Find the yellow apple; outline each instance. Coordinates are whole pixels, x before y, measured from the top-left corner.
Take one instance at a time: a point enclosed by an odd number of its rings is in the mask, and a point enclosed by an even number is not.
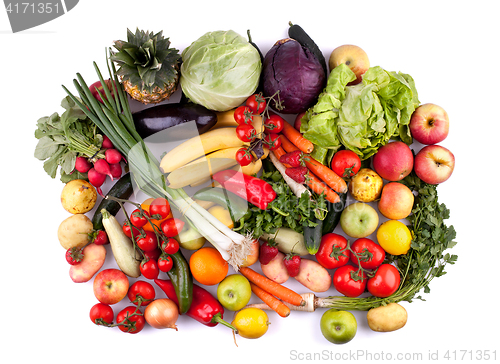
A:
[[[351,45],[347,44],[338,47],[333,50],[330,56],[329,61],[329,65],[330,71],[339,65],[344,63],[354,72],[356,76],[356,80],[349,83],[348,85],[356,84],[361,82],[363,74],[369,69],[370,65],[368,56],[364,50],[356,45]]]
[[[414,196],[411,190],[406,186],[398,182],[389,182],[383,187],[380,199],[378,203],[378,208],[381,214],[389,219],[398,220],[406,218],[410,214],[413,207],[414,200]]]

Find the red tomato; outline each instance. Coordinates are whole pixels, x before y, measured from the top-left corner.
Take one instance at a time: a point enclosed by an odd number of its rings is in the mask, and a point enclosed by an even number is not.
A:
[[[262,114],[264,111],[266,107],[266,101],[261,92],[257,94],[252,95],[246,99],[245,105],[255,114]]]
[[[253,157],[251,153],[249,152],[247,148],[240,148],[236,153],[236,154],[235,158],[238,164],[243,167],[248,165],[253,161]]]
[[[97,303],[91,308],[90,313],[90,318],[93,323],[97,325],[108,325],[112,324],[114,317],[114,313],[112,309],[109,305],[101,303]]]
[[[160,227],[164,235],[169,238],[176,237],[183,228],[185,223],[181,220],[176,218],[170,218],[164,221],[163,221]]]
[[[123,231],[127,237],[132,238],[132,233],[133,231],[134,238],[137,238],[141,233],[141,231],[135,227],[134,226],[132,232],[131,231],[128,221],[125,221],[123,225]]]
[[[400,274],[396,267],[390,264],[383,264],[379,266],[374,276],[368,280],[367,287],[369,292],[374,296],[384,298],[389,296],[396,292],[400,284],[401,279]]]
[[[357,272],[359,269],[351,265],[345,265],[336,269],[333,276],[333,283],[336,290],[340,293],[348,297],[357,297],[361,295],[365,290],[367,283],[367,279],[365,273],[361,271],[361,276]]]
[[[279,138],[279,134],[271,133],[270,134],[266,134],[263,141],[264,141],[264,144],[268,146],[269,150],[274,150],[280,147],[281,145],[281,139]]]
[[[118,326],[121,331],[133,334],[139,333],[144,327],[146,322],[144,316],[140,310],[135,306],[128,306],[119,312],[116,319]]]
[[[362,268],[367,269],[372,269],[376,268],[381,265],[385,258],[385,252],[382,247],[370,239],[368,238],[360,238],[355,241],[351,246],[352,253],[351,256],[351,260],[357,267],[358,263]]]
[[[158,264],[159,270],[163,272],[167,272],[171,270],[173,266],[173,262],[172,258],[168,255],[167,254],[163,254],[159,257],[158,262]]]
[[[343,266],[347,264],[350,258],[351,254],[347,246],[348,242],[346,238],[338,234],[334,233],[327,233],[322,237],[318,252],[315,255],[317,260],[321,265],[327,269],[334,269]]]
[[[158,247],[156,249],[149,251],[145,251],[144,253],[145,257],[149,258],[150,259],[157,260],[160,256],[162,254],[162,250]]]
[[[133,303],[138,306],[146,306],[154,300],[155,296],[155,289],[150,283],[143,281],[139,280],[132,284],[129,288],[127,295],[128,299]]]
[[[151,279],[152,280],[158,278],[159,272],[157,261],[152,259],[146,258],[141,262],[140,267],[140,271],[142,275],[143,276],[147,279]]]
[[[132,212],[132,213],[130,217],[131,224],[136,227],[138,228],[142,228],[148,221],[146,217],[146,214],[149,218],[149,214],[146,211],[138,209],[137,209]]]
[[[136,241],[137,245],[142,251],[146,252],[155,250],[158,246],[158,241],[155,233],[150,231],[145,231],[143,234],[139,235],[138,239]]]
[[[341,177],[348,178],[354,176],[358,172],[361,167],[361,163],[360,159],[358,155],[352,151],[348,150],[342,150],[335,153],[332,159],[331,164],[331,168],[335,173]]]
[[[245,106],[240,106],[235,109],[234,116],[234,118],[237,123],[241,125],[244,124],[251,124],[253,120],[253,112],[249,107]]]
[[[167,218],[171,211],[169,203],[166,199],[162,198],[155,198],[151,203],[149,207],[149,214],[152,218],[160,220]],[[154,215],[159,215],[157,216]]]
[[[280,116],[276,114],[271,114],[264,122],[265,131],[268,133],[276,133],[274,134],[280,133],[283,129],[283,125],[286,121]]]
[[[173,238],[166,238],[162,243],[161,247],[163,252],[170,255],[170,254],[174,254],[178,251],[180,247],[178,241]]]
[[[247,124],[240,124],[236,129],[236,133],[238,138],[244,142],[252,142],[256,137],[256,132],[255,128],[251,125]]]

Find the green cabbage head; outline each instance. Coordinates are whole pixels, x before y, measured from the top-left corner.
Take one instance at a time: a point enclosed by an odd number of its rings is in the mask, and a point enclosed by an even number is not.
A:
[[[254,93],[258,85],[262,66],[259,52],[245,38],[230,29],[229,31],[220,31],[208,32],[195,41],[182,52],[182,59],[180,84],[185,95],[193,102],[204,106],[209,109],[217,111],[225,111],[236,107],[242,104],[246,98]]]

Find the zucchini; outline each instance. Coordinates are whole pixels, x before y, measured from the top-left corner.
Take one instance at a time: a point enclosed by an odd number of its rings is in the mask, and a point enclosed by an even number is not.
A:
[[[297,41],[304,47],[308,48],[314,55],[321,65],[324,70],[326,77],[327,73],[327,68],[325,59],[323,54],[319,48],[309,35],[298,25],[289,22],[290,28],[288,29],[288,33],[289,37]]]
[[[346,204],[347,192],[345,193],[339,193],[340,201],[334,204],[327,202],[328,209],[328,213],[323,221],[322,231],[322,235],[332,232],[338,224],[340,219],[341,214]]]
[[[322,237],[323,220],[319,219],[315,216],[314,221],[317,225],[315,227],[311,227],[307,225],[303,225],[304,231],[304,243],[307,250],[309,254],[314,255],[318,252]]]
[[[109,196],[110,196],[122,199],[128,199],[132,195],[133,191],[133,185],[131,179],[130,173],[126,173],[114,184],[107,194]],[[120,206],[118,202],[110,200],[104,198],[100,203],[94,214],[92,221],[93,226],[95,230],[103,230],[102,218],[102,214],[101,210],[104,209],[108,211],[108,213],[114,216],[119,212]]]

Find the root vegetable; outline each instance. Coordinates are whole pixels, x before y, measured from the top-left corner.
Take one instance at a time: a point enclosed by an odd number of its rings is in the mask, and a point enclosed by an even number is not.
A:
[[[165,298],[161,299],[157,299],[151,302],[146,308],[144,314],[146,322],[153,327],[157,329],[162,329],[171,328],[177,330],[176,322],[179,316],[179,311],[177,306],[172,300]]]
[[[315,261],[310,259],[301,259],[301,261],[298,275],[294,277],[297,281],[303,285],[308,288],[313,292],[323,292],[327,291],[330,287],[332,283],[332,278],[329,272],[325,268]]]
[[[73,214],[82,214],[92,210],[96,203],[97,195],[95,188],[91,184],[84,180],[80,179],[76,179],[66,183],[61,194],[61,202],[64,209]]]
[[[106,255],[106,247],[92,243],[86,246],[83,250],[84,257],[82,261],[77,264],[70,267],[69,274],[73,282],[77,283],[81,283],[88,282],[103,265],[105,261]]]
[[[92,168],[92,164],[87,158],[80,156],[76,158],[75,164],[75,168],[78,172],[82,173],[86,173]]]
[[[93,230],[93,226],[92,222],[86,215],[82,214],[76,214],[69,217],[63,221],[60,225],[58,229],[58,238],[61,245],[65,250],[75,247],[78,248],[84,247],[86,245],[90,242],[89,235]]]
[[[107,149],[114,148],[114,146],[110,139],[105,134],[103,137],[102,148]]]
[[[111,164],[110,167],[110,171],[112,176],[116,179],[120,178],[122,174],[122,167],[119,162],[116,164]]]
[[[94,187],[99,188],[105,182],[106,176],[107,175],[98,172],[95,168],[91,168],[88,172],[88,177],[89,181]]]
[[[405,326],[407,319],[407,312],[405,308],[400,305],[396,303],[389,303],[388,305],[382,306],[375,308],[369,310],[367,314],[367,321],[369,326],[373,331],[382,332],[389,332],[397,330]]]
[[[98,159],[98,160],[94,162],[94,168],[97,172],[106,176],[106,175],[113,179],[108,162],[104,159]]]
[[[277,283],[281,284],[286,282],[290,277],[286,268],[284,264],[283,259],[285,256],[283,253],[279,252],[269,263],[265,265],[261,264],[261,268],[264,275],[268,278]]]
[[[123,155],[116,149],[112,148],[110,149],[106,149],[105,154],[105,159],[108,164],[111,165],[120,163],[123,158]]]
[[[304,236],[290,228],[282,227],[274,234],[263,233],[261,237],[264,240],[274,239],[278,245],[278,249],[285,254],[290,253],[294,253],[298,255],[304,256],[309,254],[305,246],[304,240]]]

